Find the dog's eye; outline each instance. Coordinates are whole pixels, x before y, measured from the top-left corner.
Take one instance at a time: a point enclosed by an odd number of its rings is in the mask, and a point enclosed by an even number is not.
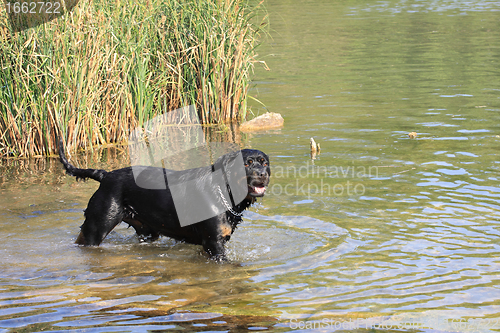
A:
[[[248,160],[246,164],[244,165],[247,167],[253,163],[253,160]]]

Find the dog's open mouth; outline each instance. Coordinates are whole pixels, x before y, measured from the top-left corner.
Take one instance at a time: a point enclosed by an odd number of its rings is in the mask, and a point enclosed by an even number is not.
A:
[[[258,185],[252,186],[253,185],[248,185],[249,193],[250,195],[255,196],[262,196],[265,194],[266,188],[263,184],[262,185]]]

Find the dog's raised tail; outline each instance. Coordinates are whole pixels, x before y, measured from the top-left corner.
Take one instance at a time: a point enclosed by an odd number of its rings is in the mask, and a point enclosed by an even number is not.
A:
[[[65,155],[63,141],[61,137],[59,140],[59,154],[60,160],[64,167],[68,175],[74,176],[78,179],[84,179],[90,178],[100,182],[104,178],[107,173],[105,170],[95,169],[83,169],[77,168],[69,163]]]

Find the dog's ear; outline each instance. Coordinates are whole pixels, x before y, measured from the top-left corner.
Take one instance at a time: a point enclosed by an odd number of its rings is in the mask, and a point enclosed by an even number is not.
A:
[[[222,156],[218,159],[214,165],[213,172],[222,171],[224,180],[226,183],[224,188],[228,188],[233,198],[234,203],[237,204],[244,200],[248,193],[248,188],[246,170],[244,163],[244,159],[241,151],[229,153]]]

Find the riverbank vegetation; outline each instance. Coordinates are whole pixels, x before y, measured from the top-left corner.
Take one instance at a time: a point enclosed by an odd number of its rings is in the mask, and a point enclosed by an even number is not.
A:
[[[247,97],[251,72],[256,60],[255,46],[267,19],[259,13],[262,5],[252,5],[240,0],[149,0],[145,1],[123,0],[82,0],[71,12],[41,26],[14,33],[8,25],[5,11],[0,13],[0,148],[0,156],[28,156],[53,154],[57,145],[57,137],[62,136],[69,148],[89,148],[97,144],[126,142],[130,131],[156,115],[187,105],[195,105],[204,124],[219,124],[243,119],[247,111]]]

